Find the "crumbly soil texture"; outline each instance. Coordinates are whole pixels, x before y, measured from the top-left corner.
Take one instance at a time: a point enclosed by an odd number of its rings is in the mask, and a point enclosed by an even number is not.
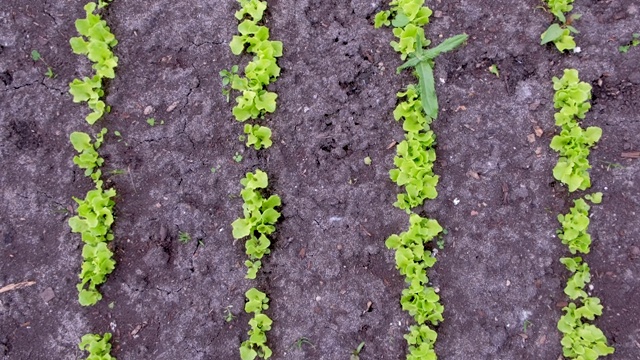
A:
[[[104,84],[111,113],[91,128],[85,121],[86,105],[73,103],[67,87],[74,78],[92,74],[89,61],[69,49],[75,20],[84,16],[82,1],[3,0],[0,20],[0,287],[31,280],[35,284],[0,294],[0,359],[77,359],[87,356],[76,347],[82,334],[113,332],[113,355],[120,359],[239,359],[238,346],[247,336],[249,316],[244,313],[244,292],[254,285],[272,298],[267,314],[275,321],[268,337],[275,359],[346,359],[364,341],[360,359],[403,359],[408,349],[403,336],[413,321],[398,303],[404,284],[384,239],[408,228],[408,214],[392,206],[399,188],[389,180],[396,144],[403,139],[402,125],[392,120],[397,92],[416,80],[410,73],[395,74],[401,60],[390,46],[392,30],[373,28],[373,15],[389,5],[383,0],[270,0],[264,21],[271,31],[271,39],[283,41],[282,76],[269,88],[278,93],[278,109],[263,120],[273,130],[274,146],[257,152],[239,141],[243,124],[236,122],[221,90],[219,71],[250,60],[232,55],[228,45],[237,28],[237,1],[116,0],[102,13],[119,41],[114,51],[119,58],[116,78]],[[569,274],[557,260],[569,253],[556,236],[557,214],[567,212],[576,197],[551,176],[558,156],[548,146],[555,133],[552,80],[566,68],[578,68],[581,79],[593,85],[593,107],[582,124],[601,126],[604,136],[590,154],[592,190],[604,192],[604,202],[592,208],[590,232],[594,238],[591,253],[585,256],[593,275],[589,292],[603,300],[604,314],[595,321],[617,351],[608,359],[640,359],[640,161],[632,154],[640,150],[640,46],[622,55],[617,49],[640,30],[640,5],[634,1],[576,0],[578,53],[561,54],[552,46],[539,46],[540,35],[553,20],[540,1],[433,1],[426,2],[435,12],[425,31],[434,44],[460,32],[469,34],[468,45],[437,58],[435,73],[441,114],[432,127],[438,136],[436,173],[440,175],[439,196],[414,211],[439,221],[448,231],[429,276],[445,305],[444,321],[438,328],[437,352],[440,359],[560,359],[561,349],[556,323],[567,300],[562,290]],[[105,183],[117,189],[114,251],[118,266],[101,288],[104,299],[93,308],[78,305],[76,287],[81,261],[81,239],[66,225],[76,208],[72,197],[82,198],[93,185],[72,162],[74,151],[68,139],[72,131],[98,132],[102,126],[110,129],[103,147]],[[230,223],[242,215],[239,179],[259,167],[270,175],[269,193],[281,195],[283,214],[257,281],[245,280],[243,243],[232,239]],[[55,73],[53,80],[45,76],[47,64],[30,59],[35,48]],[[178,241],[181,232],[189,233],[191,242]],[[487,71],[495,63],[500,77]]]

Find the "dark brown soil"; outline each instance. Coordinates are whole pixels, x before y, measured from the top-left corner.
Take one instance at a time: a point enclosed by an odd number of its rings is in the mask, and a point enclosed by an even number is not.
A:
[[[388,145],[403,138],[402,128],[392,117],[397,92],[414,80],[409,74],[395,75],[400,59],[390,46],[391,30],[372,28],[372,17],[387,1],[272,0],[266,18],[272,38],[283,41],[282,76],[271,88],[279,94],[278,110],[266,120],[274,133],[274,146],[266,151],[247,150],[238,139],[243,125],[232,119],[231,107],[221,94],[219,70],[248,60],[232,56],[227,44],[236,30],[235,1],[116,0],[104,15],[120,42],[114,51],[120,60],[116,78],[106,85],[112,113],[91,129],[85,122],[86,106],[73,103],[66,86],[73,78],[90,74],[89,61],[72,53],[67,41],[75,35],[74,20],[84,15],[81,1],[4,0],[0,13],[0,188],[0,286],[31,280],[36,285],[0,294],[0,356],[4,359],[79,359],[78,341],[85,332],[114,332],[114,355],[120,359],[238,359],[238,345],[246,336],[248,316],[243,313],[244,292],[257,283],[244,279],[244,245],[232,240],[230,223],[241,214],[240,177],[258,167],[270,174],[270,191],[283,197],[282,218],[257,286],[269,294],[274,327],[268,335],[275,359],[345,359],[364,340],[361,359],[403,359],[407,349],[403,336],[412,320],[398,306],[403,280],[394,267],[393,253],[384,247],[384,239],[407,228],[408,215],[391,206],[399,189],[387,177],[396,150]],[[557,157],[548,147],[554,132],[551,78],[569,66],[578,69],[582,80],[593,84],[593,106],[584,124],[601,126],[605,134],[591,154],[593,190],[605,193],[604,202],[592,211],[593,252],[586,257],[593,274],[593,294],[602,299],[604,314],[596,321],[617,351],[608,359],[640,359],[640,222],[640,160],[621,157],[623,152],[640,151],[640,47],[621,55],[616,48],[640,30],[640,5],[633,1],[576,0],[579,53],[562,55],[552,48],[539,46],[539,36],[552,19],[534,2],[482,1],[427,1],[436,14],[426,32],[434,42],[465,31],[471,37],[467,46],[438,59],[436,68],[441,114],[434,126],[439,141],[436,172],[441,175],[438,198],[415,211],[438,220],[449,231],[431,276],[446,308],[436,349],[441,359],[557,359],[562,354],[556,325],[564,301],[563,288],[568,274],[557,260],[568,253],[555,236],[557,214],[568,210],[574,197],[551,176]],[[92,184],[72,162],[74,152],[67,138],[72,131],[97,132],[102,125],[111,130],[103,149],[106,179],[118,190],[115,235],[116,269],[101,290],[105,298],[95,307],[80,307],[75,288],[80,265],[80,239],[67,228],[73,196],[82,197]],[[29,58],[36,48],[58,76],[45,78],[46,65]],[[188,232],[193,240],[186,244],[177,241],[179,232]],[[500,79],[486,70],[494,63],[500,70]],[[543,136],[527,141],[537,125]],[[237,318],[225,322],[227,306]],[[245,158],[237,164],[232,158],[237,151]],[[165,124],[147,125],[148,116]],[[367,155],[374,161],[368,167],[362,161]]]

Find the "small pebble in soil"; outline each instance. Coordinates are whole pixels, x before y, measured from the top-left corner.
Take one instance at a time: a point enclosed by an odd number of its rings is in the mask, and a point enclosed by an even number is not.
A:
[[[314,299],[318,302],[321,301],[322,297],[321,299],[321,296],[318,296]]]
[[[460,200],[458,198],[454,198],[453,203],[454,205],[458,205],[460,202]]]

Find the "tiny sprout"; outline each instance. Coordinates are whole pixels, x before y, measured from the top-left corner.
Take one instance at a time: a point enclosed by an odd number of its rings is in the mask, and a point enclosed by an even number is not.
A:
[[[501,77],[500,76],[499,70],[496,64],[493,64],[488,68],[489,72],[497,76],[497,77]]]
[[[182,243],[186,244],[187,243],[191,240],[191,237],[189,233],[187,232],[180,232],[179,235],[178,240]]]

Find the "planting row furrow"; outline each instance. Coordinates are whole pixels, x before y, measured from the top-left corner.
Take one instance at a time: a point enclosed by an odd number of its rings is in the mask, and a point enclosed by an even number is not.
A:
[[[282,56],[283,47],[281,42],[269,40],[269,29],[261,23],[268,3],[258,0],[238,0],[241,7],[234,15],[240,22],[238,26],[239,35],[234,35],[229,45],[233,55],[240,55],[244,52],[253,56],[243,70],[244,75],[238,75],[239,65],[233,65],[230,70],[221,70],[223,93],[228,102],[232,90],[240,92],[236,99],[232,112],[236,120],[240,122],[264,118],[266,114],[276,111],[277,94],[266,89],[268,85],[274,82],[281,73],[276,58]],[[276,208],[281,206],[280,196],[272,195],[266,198],[262,194],[269,185],[267,173],[258,169],[253,172],[249,172],[240,182],[243,188],[240,194],[243,201],[243,217],[232,222],[232,234],[234,239],[245,239],[245,249],[248,259],[244,262],[247,268],[246,279],[255,280],[262,265],[262,260],[270,251],[271,240],[269,238],[275,231],[275,225],[281,214]],[[240,343],[239,352],[241,360],[252,360],[256,358],[269,359],[272,355],[272,351],[267,343],[267,332],[271,329],[272,321],[264,311],[270,307],[268,295],[252,286],[245,294],[246,300],[244,311],[253,316],[249,322],[248,339]],[[270,128],[257,124],[244,124],[244,135],[239,138],[246,141],[245,145],[256,150],[269,148],[272,144]]]
[[[396,95],[403,100],[398,104],[393,113],[396,122],[402,120],[406,138],[398,144],[394,162],[395,168],[389,171],[391,180],[405,189],[405,193],[399,194],[394,205],[410,214],[410,229],[398,235],[391,235],[386,242],[387,248],[395,250],[396,266],[409,286],[402,293],[400,302],[403,310],[409,312],[417,324],[410,327],[405,337],[409,346],[408,360],[437,359],[434,346],[438,334],[426,324],[437,325],[442,321],[444,308],[435,289],[429,285],[426,271],[436,263],[435,254],[425,247],[444,230],[436,220],[424,218],[412,212],[413,208],[422,205],[426,199],[435,199],[438,194],[436,188],[439,178],[434,172],[436,135],[429,126],[438,117],[438,105],[433,72],[435,60],[440,54],[454,50],[467,40],[467,34],[462,34],[446,39],[436,47],[424,48],[432,43],[426,38],[423,26],[428,24],[432,11],[424,5],[424,0],[395,0],[390,3],[390,9],[378,13],[375,18],[375,28],[392,25],[393,33],[399,40],[390,42],[393,49],[401,54],[401,59],[407,61],[396,70],[411,69],[418,79],[418,85],[409,85],[406,90]]]
[[[578,121],[584,118],[590,108],[591,86],[579,80],[578,70],[566,69],[562,78],[553,77],[554,97],[554,107],[559,110],[554,116],[556,125],[562,131],[552,139],[550,147],[559,154],[559,159],[553,170],[554,177],[567,186],[570,193],[579,190],[586,190],[591,187],[591,180],[588,171],[591,167],[588,160],[590,149],[601,139],[602,131],[600,127],[589,127],[583,130]],[[572,274],[568,280],[564,292],[571,301],[562,309],[563,313],[557,325],[558,330],[563,334],[561,342],[564,356],[569,359],[590,360],[613,353],[615,349],[607,345],[607,339],[599,328],[585,321],[591,321],[602,314],[603,307],[599,298],[590,295],[584,287],[591,281],[590,268],[581,256],[563,257],[559,260]],[[585,200],[598,205],[602,200],[602,193],[588,194],[581,198],[574,200],[574,205],[567,214],[557,215],[562,228],[557,231],[558,237],[573,256],[577,253],[586,254],[590,253],[591,237],[588,232],[590,207]]]
[[[79,303],[83,306],[92,306],[103,298],[97,287],[106,281],[106,277],[114,270],[116,263],[109,245],[114,238],[112,230],[116,192],[115,188],[107,188],[101,178],[102,173],[100,169],[104,161],[97,151],[103,143],[107,129],[103,128],[95,136],[93,142],[90,135],[84,132],[73,132],[70,136],[70,142],[78,153],[73,160],[78,167],[84,170],[84,174],[92,179],[95,189],[89,191],[83,199],[73,198],[78,205],[77,215],[68,220],[72,232],[81,234],[83,244],[82,255],[84,260],[81,269],[80,277],[81,281],[77,286],[79,293]],[[104,100],[104,79],[114,79],[118,60],[111,49],[118,44],[106,21],[100,17],[100,10],[109,4],[103,0],[99,0],[85,5],[86,18],[76,20],[75,26],[80,36],[71,38],[69,42],[74,53],[85,56],[92,62],[93,76],[73,80],[69,85],[69,91],[75,103],[86,102],[91,111],[85,118],[88,124],[93,125],[111,110]],[[110,355],[111,346],[109,342],[112,334],[106,332],[103,336],[96,334],[87,334],[82,337],[79,348],[90,353],[87,359],[116,359]]]
[[[233,109],[233,114],[237,121],[244,122],[250,119],[264,118],[267,113],[273,113],[276,109],[277,94],[266,89],[268,85],[275,81],[280,74],[280,68],[277,64],[277,58],[282,56],[283,47],[281,42],[269,40],[269,28],[260,24],[268,4],[264,1],[254,0],[238,0],[242,8],[235,13],[236,18],[241,21],[238,27],[239,35],[234,35],[230,45],[231,50],[234,55],[240,55],[244,52],[253,55],[253,59],[244,67],[244,76],[238,75],[238,65],[232,66],[230,70],[222,70],[220,74],[222,78],[223,94],[229,99],[231,89],[241,93],[235,99],[236,104]],[[247,147],[252,146],[257,150],[264,148],[269,148],[272,144],[270,128],[256,124],[245,124],[244,129]]]

